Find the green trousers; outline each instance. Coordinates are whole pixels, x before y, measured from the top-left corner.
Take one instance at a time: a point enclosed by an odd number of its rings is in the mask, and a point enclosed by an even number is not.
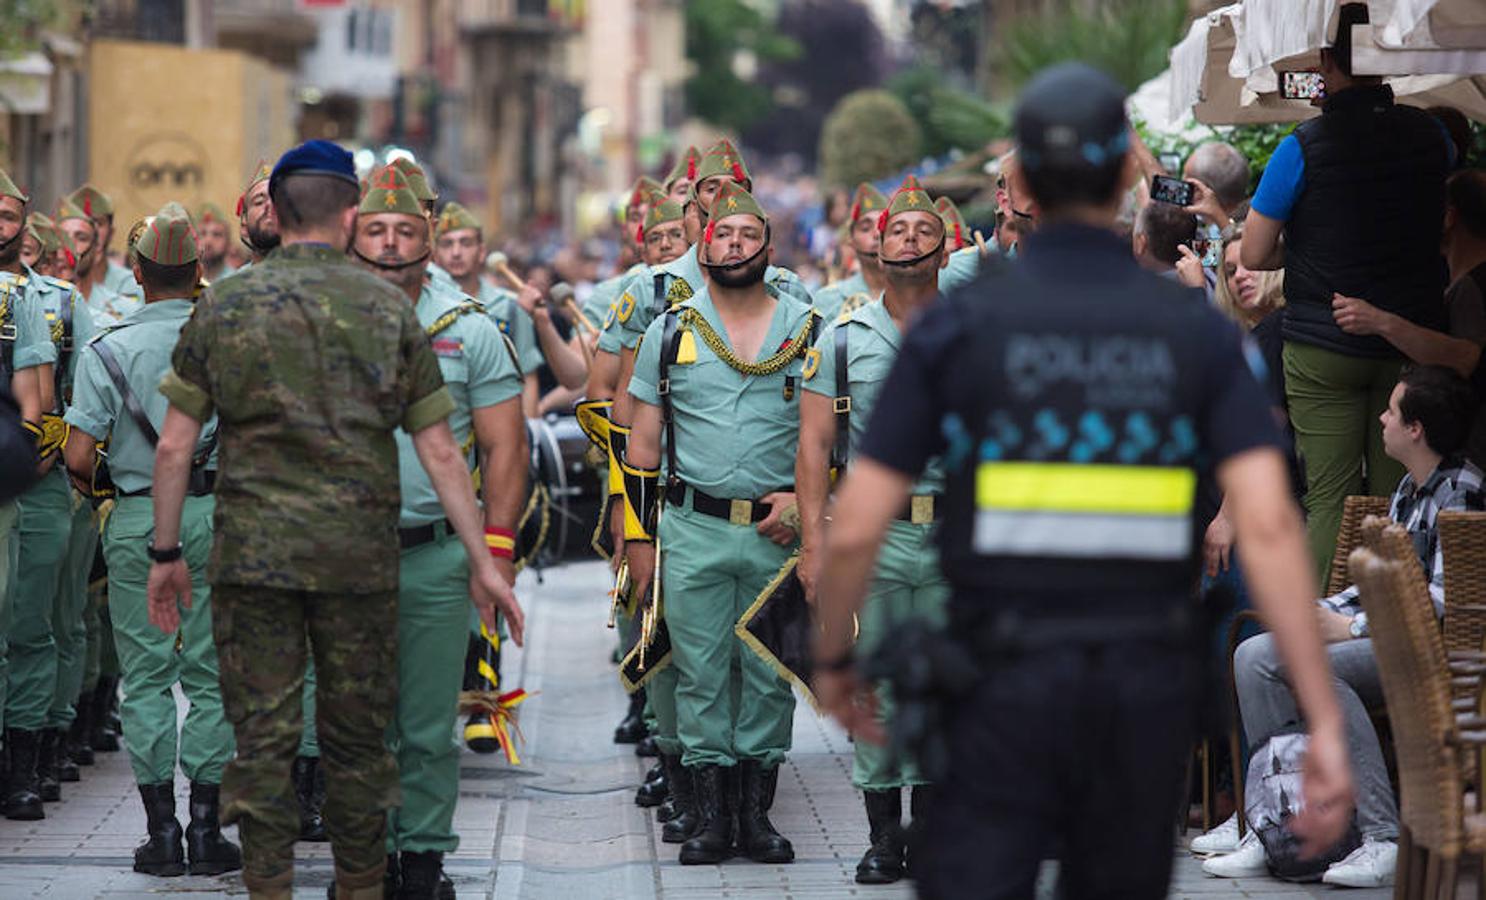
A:
[[[459,650],[466,647],[470,608],[467,557],[457,535],[438,525],[439,539],[401,553],[397,659],[398,701],[388,739],[398,764],[402,803],[389,814],[388,852],[454,852],[460,843],[452,828],[458,794],[460,747],[454,734],[465,659]]]
[[[14,501],[0,503],[0,732],[7,725],[5,715],[9,681],[8,644],[14,577],[17,568],[19,547],[19,505]]]
[[[302,701],[307,655],[313,653],[317,675],[317,714],[322,764],[328,784],[324,815],[335,861],[341,872],[365,872],[385,861],[386,811],[399,804],[398,771],[384,740],[396,704],[397,592],[331,593],[226,584],[213,584],[213,628],[218,651],[224,708],[235,733],[238,753],[224,771],[222,821],[238,823],[244,856],[244,883],[253,890],[291,874],[301,821],[289,774],[302,737]]]
[[[1384,453],[1379,415],[1385,410],[1403,365],[1399,358],[1379,359],[1348,356],[1305,344],[1286,341],[1283,352],[1287,402],[1299,453],[1305,469],[1308,542],[1323,591],[1331,562],[1346,495],[1365,493],[1377,496],[1390,495],[1404,474],[1403,466]]]
[[[896,628],[907,621],[916,620],[942,624],[950,587],[940,572],[937,552],[932,540],[933,526],[896,521],[892,524],[880,551],[869,592],[859,618],[858,655],[865,660],[884,642],[892,639]],[[864,790],[886,790],[927,783],[912,760],[894,753],[888,748],[859,740],[854,742],[853,784]],[[877,686],[880,719],[891,729],[894,707],[891,692],[885,683]]]
[[[63,566],[71,536],[72,502],[70,485],[60,469],[54,469],[20,498],[20,550],[11,607],[11,630],[9,638],[10,683],[6,718],[7,727],[26,730],[39,730],[47,727],[58,676],[57,644],[53,629]]]
[[[48,727],[66,729],[71,725],[75,715],[75,703],[84,681],[87,664],[88,640],[85,612],[89,600],[88,579],[99,537],[91,504],[74,495],[68,548],[61,570],[57,601],[54,607],[53,632],[57,650],[57,678],[47,722]]]
[[[656,673],[646,684],[646,718],[659,751],[667,755],[679,755],[683,752],[677,731],[676,689],[679,675],[674,664],[666,666]]]
[[[181,518],[181,539],[192,582],[191,608],[180,608],[180,632],[166,635],[148,620],[147,584],[151,564],[145,551],[153,533],[154,506],[150,497],[119,498],[107,524],[103,547],[108,567],[111,621],[122,670],[123,698],[120,708],[130,760],[138,784],[157,784],[174,778],[177,761],[190,782],[221,784],[224,768],[234,751],[233,735],[224,715],[217,654],[212,631],[212,592],[204,577],[212,543],[213,497],[186,497]],[[179,732],[173,686],[179,684],[190,706]]]
[[[660,525],[664,611],[671,637],[677,681],[675,691],[676,723],[685,765],[734,765],[740,760],[759,761],[765,768],[779,765],[790,747],[794,698],[790,685],[738,639],[733,627],[792,553],[760,536],[752,525],[736,525],[677,506],[667,506]]]

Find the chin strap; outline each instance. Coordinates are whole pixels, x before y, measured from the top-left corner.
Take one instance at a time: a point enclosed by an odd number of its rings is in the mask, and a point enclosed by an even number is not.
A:
[[[771,242],[771,226],[766,224],[764,240],[760,248],[756,253],[745,259],[735,263],[725,264],[714,264],[701,261],[699,251],[698,258],[698,263],[710,273],[716,271],[727,272],[740,270],[751,264],[767,251]]]
[[[423,254],[418,257],[408,261],[392,264],[385,263],[366,256],[353,246],[352,251],[358,259],[380,270],[389,271],[399,271],[420,264],[430,258],[431,248],[425,250]]]
[[[882,265],[900,268],[907,268],[915,266],[933,257],[942,253],[945,246],[945,241],[943,236],[935,247],[929,251],[916,257],[904,260],[890,260],[879,256],[879,260]]]

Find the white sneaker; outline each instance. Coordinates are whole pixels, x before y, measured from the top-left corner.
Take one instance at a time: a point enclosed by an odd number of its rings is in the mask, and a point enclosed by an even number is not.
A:
[[[1236,812],[1218,826],[1207,832],[1196,837],[1190,842],[1189,849],[1196,854],[1209,855],[1233,853],[1239,848],[1238,816]]]
[[[1249,830],[1234,852],[1205,860],[1202,865],[1202,870],[1209,876],[1220,878],[1248,878],[1262,876],[1268,874],[1265,851],[1255,832]]]
[[[1398,850],[1396,842],[1374,840],[1365,838],[1362,845],[1342,860],[1329,867],[1322,877],[1324,883],[1336,886],[1362,888],[1388,886],[1394,883]]]

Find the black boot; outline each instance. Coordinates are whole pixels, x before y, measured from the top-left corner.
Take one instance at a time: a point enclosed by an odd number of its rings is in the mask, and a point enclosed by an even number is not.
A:
[[[636,744],[648,735],[648,731],[644,721],[643,712],[646,700],[646,693],[644,689],[640,689],[629,695],[629,706],[626,714],[614,731],[613,743],[624,744]]]
[[[654,758],[659,756],[659,748],[653,736],[648,734],[636,743],[634,752],[636,756],[644,758]]]
[[[95,764],[95,754],[90,742],[93,718],[93,693],[90,691],[80,694],[75,703],[76,714],[67,736],[68,756],[80,766],[90,766]]]
[[[889,884],[899,881],[904,875],[904,846],[901,826],[902,806],[901,789],[895,789],[880,791],[866,790],[864,797],[870,832],[870,846],[857,866],[855,879],[858,884]]]
[[[729,770],[713,764],[690,768],[700,821],[694,834],[682,844],[678,858],[682,865],[706,865],[719,864],[732,856],[735,831],[734,808]]]
[[[667,766],[672,794],[667,804],[674,811],[664,823],[662,830],[662,842],[676,844],[683,843],[693,836],[700,824],[694,789],[693,771],[682,765],[680,756],[662,755],[662,762]]]
[[[241,869],[242,857],[240,848],[222,835],[219,819],[220,803],[220,785],[192,782],[189,803],[190,822],[185,833],[190,875],[216,875]]]
[[[56,729],[42,729],[39,734],[36,769],[38,792],[44,802],[58,802],[61,798],[61,790],[56,757],[61,732]]]
[[[54,752],[55,766],[59,782],[64,783],[75,783],[81,780],[79,765],[70,755],[68,734],[60,729],[55,729],[57,734],[56,747]]]
[[[94,751],[115,752],[120,749],[119,736],[121,732],[117,722],[118,677],[112,676],[101,676],[94,692],[92,708],[93,714],[92,729],[89,742]]]
[[[647,774],[645,781],[638,789],[635,798],[635,804],[643,808],[651,808],[660,806],[669,796],[669,784],[663,765],[657,764]]]
[[[172,781],[149,785],[139,785],[139,792],[146,812],[148,840],[135,849],[133,870],[140,873],[165,877],[181,876],[186,872],[185,856],[182,844],[182,829],[175,816],[175,801]]]
[[[738,808],[738,847],[745,855],[757,862],[782,864],[794,862],[794,852],[791,843],[777,832],[767,816],[772,805],[778,776],[778,767],[765,768],[757,761],[740,761],[738,768],[740,787],[740,802]]]
[[[322,815],[325,792],[323,772],[320,771],[320,761],[318,757],[298,756],[295,760],[291,773],[292,780],[299,807],[301,824],[299,841],[322,843],[328,840],[325,830]]]
[[[5,758],[4,815],[9,820],[32,821],[44,819],[43,801],[40,796],[37,781],[36,770],[40,736],[39,732],[7,729],[5,733]]]
[[[914,851],[922,839],[925,818],[933,804],[935,787],[931,785],[916,785],[910,789],[910,823],[905,835],[905,844],[906,848],[904,868],[905,877],[913,878],[912,864]]]
[[[401,881],[395,897],[399,900],[453,900],[455,893],[453,883],[442,870],[443,854],[435,851],[421,852],[410,852],[404,851],[400,857]]]

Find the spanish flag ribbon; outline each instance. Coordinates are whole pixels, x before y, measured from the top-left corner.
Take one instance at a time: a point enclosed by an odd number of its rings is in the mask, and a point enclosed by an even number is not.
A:
[[[516,750],[517,741],[524,743],[524,737],[514,714],[514,709],[535,694],[529,694],[523,688],[500,694],[490,692],[463,692],[460,697],[460,712],[481,712],[489,715],[489,726],[494,738],[512,765],[520,765],[521,761]]]

